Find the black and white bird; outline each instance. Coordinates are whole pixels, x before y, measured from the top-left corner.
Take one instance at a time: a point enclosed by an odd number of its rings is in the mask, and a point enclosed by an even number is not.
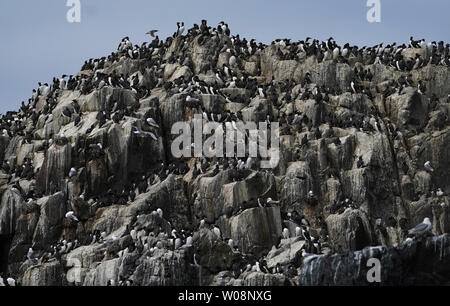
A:
[[[306,242],[307,241],[311,241],[311,238],[309,233],[306,227],[303,226],[302,229],[302,235]]]
[[[182,36],[185,30],[185,27],[184,22],[181,22],[181,24],[179,23],[177,23],[178,28],[177,35],[178,36]]]

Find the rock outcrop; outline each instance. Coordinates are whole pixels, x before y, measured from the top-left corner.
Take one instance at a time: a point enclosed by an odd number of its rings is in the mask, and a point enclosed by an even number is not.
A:
[[[55,79],[51,86],[42,85],[19,111],[8,113],[1,118],[0,155],[3,164],[0,170],[0,275],[14,277],[20,284],[29,286],[106,285],[170,286],[189,285],[253,286],[314,285],[367,285],[367,261],[374,257],[382,263],[382,284],[391,285],[449,284],[450,224],[449,204],[450,174],[450,89],[448,48],[430,47],[413,48],[405,46],[402,52],[388,49],[339,47],[333,43],[277,41],[268,46],[228,35],[225,30],[213,30],[203,27],[190,30],[188,34],[134,48],[126,37],[109,57],[85,62],[80,73],[69,78]],[[200,114],[204,123],[214,121],[245,135],[236,125],[240,122],[279,122],[279,162],[271,169],[261,168],[262,157],[248,159],[249,150],[239,157],[174,157],[172,127],[177,121],[195,125],[194,114]],[[426,236],[406,241],[409,230],[427,217],[432,221],[432,228]],[[185,147],[195,149],[194,131]]]

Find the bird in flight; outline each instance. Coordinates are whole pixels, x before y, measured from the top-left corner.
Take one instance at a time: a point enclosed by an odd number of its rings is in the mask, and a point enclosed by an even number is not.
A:
[[[152,30],[148,32],[145,34],[151,35],[149,36],[155,37],[155,33],[159,32],[157,31],[159,30]]]

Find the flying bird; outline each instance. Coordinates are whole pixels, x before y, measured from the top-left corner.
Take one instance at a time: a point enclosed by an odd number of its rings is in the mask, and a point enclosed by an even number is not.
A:
[[[151,30],[146,33],[146,34],[151,36],[152,37],[156,38],[155,37],[155,34],[160,30]]]
[[[142,134],[150,136],[153,140],[157,141],[158,139],[155,134],[151,133],[153,132],[148,132],[144,131],[140,128],[136,126],[133,126],[134,130],[135,128],[134,134],[140,135]]]

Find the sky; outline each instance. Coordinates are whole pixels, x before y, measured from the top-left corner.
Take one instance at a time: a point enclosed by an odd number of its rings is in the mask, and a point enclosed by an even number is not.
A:
[[[368,23],[366,16],[368,11],[367,0],[280,0],[276,1],[244,0],[81,0],[81,23],[68,23],[66,16],[68,11],[67,0],[0,0],[0,113],[18,109],[22,100],[27,102],[38,82],[50,83],[53,77],[59,77],[63,74],[77,74],[86,59],[106,56],[115,50],[123,37],[128,36],[135,45],[151,39],[144,34],[151,29],[158,29],[160,38],[165,38],[176,32],[176,22],[183,20],[188,28],[206,18],[209,25],[214,27],[221,21],[228,23],[232,33],[260,42],[269,43],[278,38],[290,38],[295,41],[304,39],[308,36],[322,40],[332,37],[340,44],[346,43],[371,46],[384,42],[408,43],[410,35],[420,39],[450,42],[450,0],[379,0],[381,5],[381,22]]]

